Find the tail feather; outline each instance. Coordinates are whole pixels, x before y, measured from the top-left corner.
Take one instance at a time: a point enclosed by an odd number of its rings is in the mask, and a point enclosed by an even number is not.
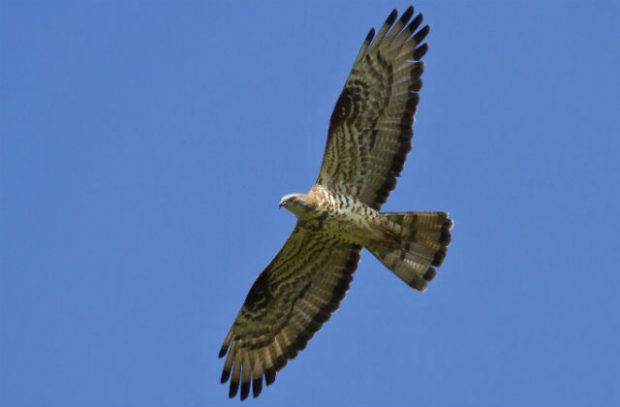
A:
[[[424,291],[429,283],[436,275],[435,267],[440,266],[444,261],[448,246],[451,240],[451,228],[453,223],[446,212],[407,212],[403,213],[383,213],[391,223],[397,225],[398,234],[389,240],[374,243],[367,247],[381,262],[406,283],[417,290]]]

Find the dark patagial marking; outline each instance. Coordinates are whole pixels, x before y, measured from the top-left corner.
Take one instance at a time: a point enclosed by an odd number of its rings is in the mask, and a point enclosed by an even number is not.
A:
[[[345,87],[340,95],[336,104],[333,111],[330,121],[329,130],[330,135],[335,128],[339,127],[343,123],[345,119],[351,115],[353,102],[352,99],[353,96],[350,91],[348,87]]]
[[[268,302],[271,297],[268,290],[268,276],[266,272],[262,272],[252,286],[245,300],[244,305],[248,310],[252,310],[259,309],[264,303]]]

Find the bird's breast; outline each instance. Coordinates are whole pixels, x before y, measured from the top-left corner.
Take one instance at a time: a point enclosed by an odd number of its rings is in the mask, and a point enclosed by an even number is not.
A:
[[[316,197],[316,206],[312,212],[312,216],[325,234],[332,238],[352,243],[364,245],[373,240],[382,238],[382,230],[378,226],[381,222],[382,217],[379,212],[360,201],[354,198],[344,194],[336,193],[323,189]]]

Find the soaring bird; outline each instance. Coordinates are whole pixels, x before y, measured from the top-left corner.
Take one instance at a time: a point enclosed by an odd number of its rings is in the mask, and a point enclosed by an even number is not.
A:
[[[390,213],[380,212],[380,208],[394,188],[412,144],[412,127],[422,85],[423,57],[429,48],[424,42],[430,27],[422,24],[424,18],[410,6],[399,19],[397,11],[393,10],[377,33],[372,28],[364,41],[330,119],[327,142],[318,178],[308,193],[286,194],[279,203],[298,217],[295,229],[280,251],[254,282],[241,309],[224,341],[219,357],[227,356],[220,382],[230,381],[229,397],[234,398],[241,386],[240,400],[247,399],[251,388],[254,398],[261,393],[263,382],[268,386],[274,382],[277,373],[307,345],[308,341],[338,307],[348,288],[360,257],[360,251],[365,248],[408,285],[422,292],[436,275],[435,268],[443,263],[451,236],[452,221],[445,212],[412,212]]]

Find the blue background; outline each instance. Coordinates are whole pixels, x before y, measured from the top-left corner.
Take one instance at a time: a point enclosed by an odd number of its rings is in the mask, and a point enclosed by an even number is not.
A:
[[[408,2],[282,2],[6,1],[0,2],[0,405],[9,407],[184,406],[235,405],[219,381],[222,364],[216,354],[253,280],[285,241],[296,220],[276,205],[283,194],[310,189],[321,160],[329,116],[368,28],[380,25],[394,5],[403,11]],[[415,5],[432,25],[413,153],[385,210],[448,210],[457,223],[445,266],[425,294],[412,291],[366,252],[343,306],[260,398],[245,405],[620,405],[620,283],[618,231],[620,224],[620,76],[620,3],[615,1],[419,2]]]

